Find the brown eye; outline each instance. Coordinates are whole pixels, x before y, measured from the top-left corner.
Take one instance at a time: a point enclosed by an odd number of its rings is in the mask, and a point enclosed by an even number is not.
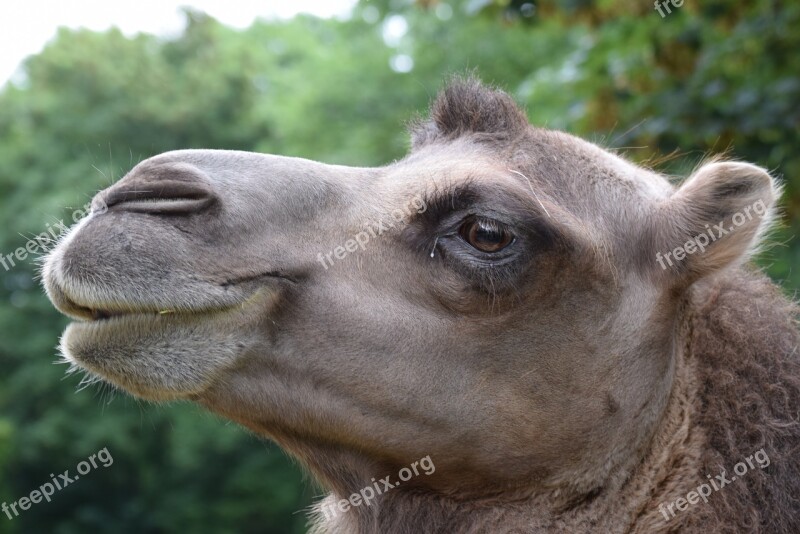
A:
[[[510,244],[513,240],[513,235],[509,232],[501,225],[495,221],[475,219],[466,222],[462,225],[459,231],[462,238],[473,247],[483,252],[490,253],[498,252]]]

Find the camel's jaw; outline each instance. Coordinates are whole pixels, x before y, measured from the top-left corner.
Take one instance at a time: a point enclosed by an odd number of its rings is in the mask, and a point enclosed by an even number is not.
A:
[[[149,400],[169,400],[191,397],[201,393],[217,380],[255,346],[258,341],[253,324],[254,311],[267,307],[275,294],[263,289],[240,305],[221,309],[174,313],[144,312],[121,313],[97,319],[72,322],[65,331],[60,342],[61,353],[66,361],[139,397]]]

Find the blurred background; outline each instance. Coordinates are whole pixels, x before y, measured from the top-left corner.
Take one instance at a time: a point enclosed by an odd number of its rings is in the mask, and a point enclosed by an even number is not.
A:
[[[532,123],[574,133],[680,179],[709,154],[720,153],[762,165],[786,181],[783,226],[759,261],[790,296],[800,288],[800,242],[793,238],[800,227],[800,3],[774,0],[689,0],[658,9],[651,1],[569,0],[565,1],[491,0],[328,0],[292,2],[190,2],[180,10],[171,2],[21,2],[0,8],[0,35],[0,255],[8,255],[60,220],[71,225],[73,211],[144,158],[172,149],[200,147],[270,152],[356,166],[381,165],[403,156],[409,146],[403,124],[426,108],[447,74],[475,69],[479,76],[508,90],[526,108]],[[0,533],[159,533],[298,533],[306,531],[304,509],[320,493],[284,453],[235,426],[190,405],[147,405],[97,385],[81,389],[79,376],[64,376],[65,366],[55,365],[57,340],[67,322],[46,302],[33,258],[0,268],[0,500],[11,503],[83,460],[106,446],[115,463],[99,468],[12,520],[0,513]]]

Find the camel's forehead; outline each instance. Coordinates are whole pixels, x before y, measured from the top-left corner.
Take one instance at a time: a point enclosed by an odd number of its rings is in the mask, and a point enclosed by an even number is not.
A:
[[[440,190],[456,187],[465,181],[478,181],[489,184],[494,180],[504,181],[509,173],[509,165],[487,148],[464,140],[458,140],[441,146],[428,147],[388,167],[385,176],[389,186],[412,191],[431,190]]]
[[[586,215],[593,213],[614,218],[614,213],[646,210],[673,193],[674,188],[665,177],[636,165],[591,143],[561,132],[531,128],[525,138],[507,146],[496,143],[483,143],[466,137],[424,147],[403,160],[389,167],[387,188],[402,192],[397,197],[399,202],[404,196],[458,187],[463,182],[478,183],[485,187],[520,188],[539,194],[567,210]]]

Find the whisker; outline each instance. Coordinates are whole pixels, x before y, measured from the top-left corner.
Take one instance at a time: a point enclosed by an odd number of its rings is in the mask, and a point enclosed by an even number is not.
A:
[[[531,191],[534,196],[548,217],[550,217],[550,215],[546,208],[541,201],[538,196],[535,192],[532,186],[531,180],[527,176],[520,172],[516,170],[508,168],[509,171],[525,178],[529,185]]]

